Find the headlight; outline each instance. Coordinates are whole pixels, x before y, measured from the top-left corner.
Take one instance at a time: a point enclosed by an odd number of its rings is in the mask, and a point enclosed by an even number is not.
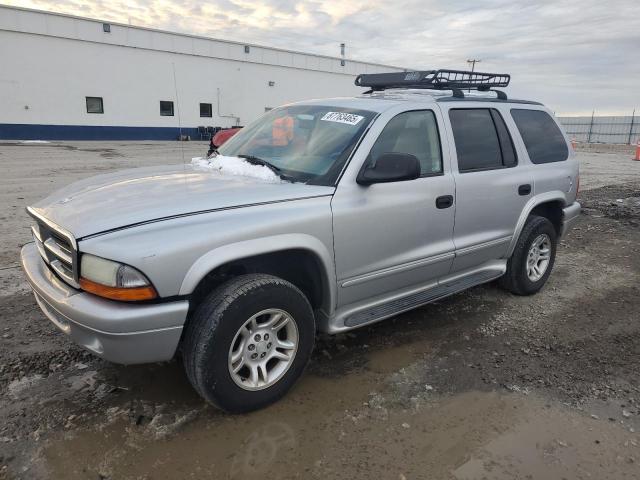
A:
[[[82,254],[81,261],[80,278],[79,283],[81,288],[86,291],[110,299],[128,301],[150,300],[157,297],[157,293],[147,278],[140,272],[133,267],[88,254]]]

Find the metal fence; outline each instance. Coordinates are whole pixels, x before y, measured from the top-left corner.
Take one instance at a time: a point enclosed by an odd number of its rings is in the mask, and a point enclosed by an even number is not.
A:
[[[586,117],[558,117],[558,119],[563,126],[569,138],[578,142],[595,143],[620,144],[636,144],[640,139],[640,116],[636,116],[635,111],[633,116],[596,116],[594,115]]]

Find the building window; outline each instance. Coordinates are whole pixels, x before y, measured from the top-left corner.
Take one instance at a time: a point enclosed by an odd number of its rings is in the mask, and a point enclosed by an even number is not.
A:
[[[160,101],[160,115],[163,116],[174,116],[174,102],[172,101]]]
[[[86,107],[87,113],[98,114],[104,114],[103,103],[103,97],[86,97]]]
[[[106,33],[110,33],[111,31],[111,25],[107,23],[103,23],[103,32]]]
[[[200,117],[212,117],[212,104],[210,103],[200,103]]]

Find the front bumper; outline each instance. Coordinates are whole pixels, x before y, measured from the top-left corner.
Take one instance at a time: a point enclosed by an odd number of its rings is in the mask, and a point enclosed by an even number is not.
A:
[[[28,281],[43,312],[59,330],[72,337],[75,342],[98,356],[116,363],[127,364],[148,363],[169,360],[175,353],[187,315],[188,305],[187,300],[154,304],[134,304],[107,300],[73,288],[62,281],[50,271],[38,253],[35,244],[31,243],[22,247],[21,260]]]
[[[580,215],[581,210],[581,206],[579,202],[575,202],[568,206],[563,209],[562,222],[561,238],[565,236],[568,232],[577,222]]]

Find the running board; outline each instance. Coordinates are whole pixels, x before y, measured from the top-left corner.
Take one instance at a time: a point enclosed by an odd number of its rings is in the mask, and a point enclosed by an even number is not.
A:
[[[489,270],[484,269],[473,274],[444,281],[433,288],[415,293],[361,310],[355,312],[345,318],[344,325],[348,328],[353,328],[382,320],[457,293],[477,285],[491,281],[500,277],[504,274],[505,270],[504,268],[499,269],[495,267]]]

